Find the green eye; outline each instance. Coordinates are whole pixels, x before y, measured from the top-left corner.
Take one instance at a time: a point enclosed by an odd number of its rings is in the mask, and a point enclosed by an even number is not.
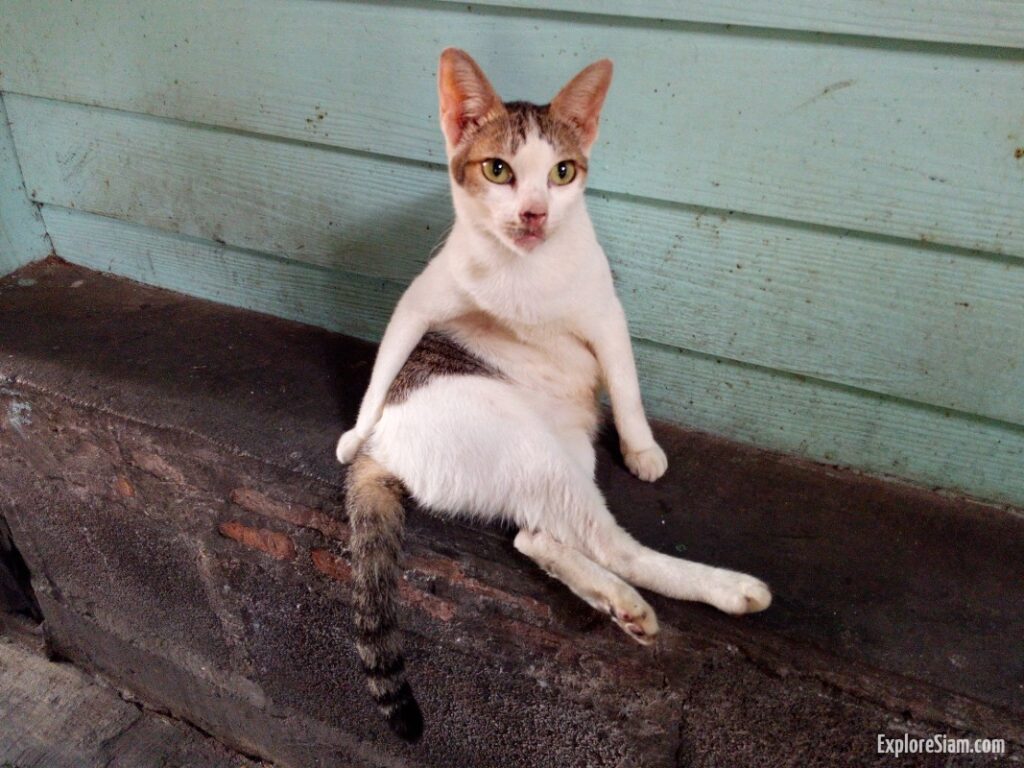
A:
[[[549,174],[549,180],[556,185],[565,185],[570,183],[576,177],[576,164],[570,160],[566,160],[560,162],[553,166]]]
[[[496,158],[490,158],[482,162],[482,170],[485,177],[490,181],[497,184],[507,184],[511,182],[513,177],[511,170],[507,164],[503,160]]]

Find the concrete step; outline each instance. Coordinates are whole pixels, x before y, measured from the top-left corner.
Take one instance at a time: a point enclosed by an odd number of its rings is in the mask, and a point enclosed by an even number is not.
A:
[[[1024,743],[1024,517],[1020,513],[794,460],[670,426],[656,429],[671,459],[669,475],[654,485],[634,480],[622,466],[610,431],[600,442],[598,478],[615,514],[638,538],[669,553],[756,573],[774,586],[775,602],[767,612],[741,619],[651,596],[664,630],[654,650],[641,648],[514,552],[508,532],[440,521],[419,510],[410,515],[403,597],[411,678],[426,713],[428,731],[419,746],[397,744],[366,700],[350,641],[347,530],[338,502],[343,470],[333,462],[333,442],[354,415],[372,363],[373,346],[341,336],[135,284],[51,260],[0,280],[0,511],[29,570],[50,643],[59,653],[244,751],[287,765],[545,766],[893,765],[891,755],[877,755],[877,735],[946,733],[1008,739],[1012,760]],[[949,756],[912,757],[908,765],[949,765]]]
[[[152,768],[156,766],[192,766],[196,768],[256,768],[267,765],[229,751],[218,742],[185,724],[144,708],[121,697],[114,688],[67,663],[55,663],[0,636],[0,765],[21,768]]]

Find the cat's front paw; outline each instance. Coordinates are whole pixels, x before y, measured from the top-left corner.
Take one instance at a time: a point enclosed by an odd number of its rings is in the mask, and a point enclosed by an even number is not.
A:
[[[626,465],[633,474],[644,481],[652,482],[663,476],[667,469],[668,463],[666,454],[656,443],[649,447],[638,451],[624,449],[624,460]]]
[[[344,433],[340,438],[337,444],[336,451],[337,460],[342,464],[348,464],[356,455],[366,439],[358,433],[355,428]]]

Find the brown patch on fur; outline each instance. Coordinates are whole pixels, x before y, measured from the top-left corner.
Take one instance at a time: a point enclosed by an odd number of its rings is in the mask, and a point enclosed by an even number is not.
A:
[[[507,341],[521,341],[513,330],[492,315],[482,310],[476,310],[460,316],[457,321],[461,331],[467,332],[474,336]]]
[[[444,333],[432,332],[425,335],[413,351],[388,390],[385,403],[389,405],[404,402],[413,391],[423,387],[437,376],[474,375],[493,377],[499,373],[486,363],[473,355]]]
[[[475,280],[482,280],[490,274],[491,270],[490,266],[483,262],[479,261],[471,257],[468,266],[469,275]]]
[[[450,163],[450,172],[457,183],[472,190],[488,183],[483,175],[480,165],[486,159],[497,157],[507,160],[515,154],[533,131],[551,144],[563,159],[575,161],[578,172],[587,173],[587,159],[581,148],[581,136],[578,128],[571,123],[557,119],[551,114],[550,105],[537,105],[522,101],[504,103],[504,110],[489,120],[467,131]]]

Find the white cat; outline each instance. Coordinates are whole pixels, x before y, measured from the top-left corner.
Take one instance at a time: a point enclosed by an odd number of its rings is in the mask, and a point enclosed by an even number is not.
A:
[[[765,609],[772,599],[767,586],[752,576],[667,556],[638,543],[614,521],[595,482],[593,438],[599,425],[598,386],[607,387],[626,465],[639,478],[653,482],[667,470],[667,458],[654,439],[644,413],[625,315],[616,295],[608,262],[596,238],[583,198],[589,155],[598,133],[598,118],[612,75],[611,61],[599,61],[582,70],[547,106],[501,101],[476,63],[463,51],[448,49],[441,54],[439,73],[440,111],[456,218],[447,242],[402,296],[384,335],[357,422],[338,442],[337,458],[349,464],[347,506],[351,524],[357,645],[374,697],[398,734],[411,740],[419,737],[423,720],[407,683],[395,625],[395,599],[403,518],[401,499],[406,491],[422,505],[442,513],[510,522],[520,528],[514,546],[642,643],[651,643],[659,630],[654,612],[631,584],[678,599],[702,601],[734,615]]]

